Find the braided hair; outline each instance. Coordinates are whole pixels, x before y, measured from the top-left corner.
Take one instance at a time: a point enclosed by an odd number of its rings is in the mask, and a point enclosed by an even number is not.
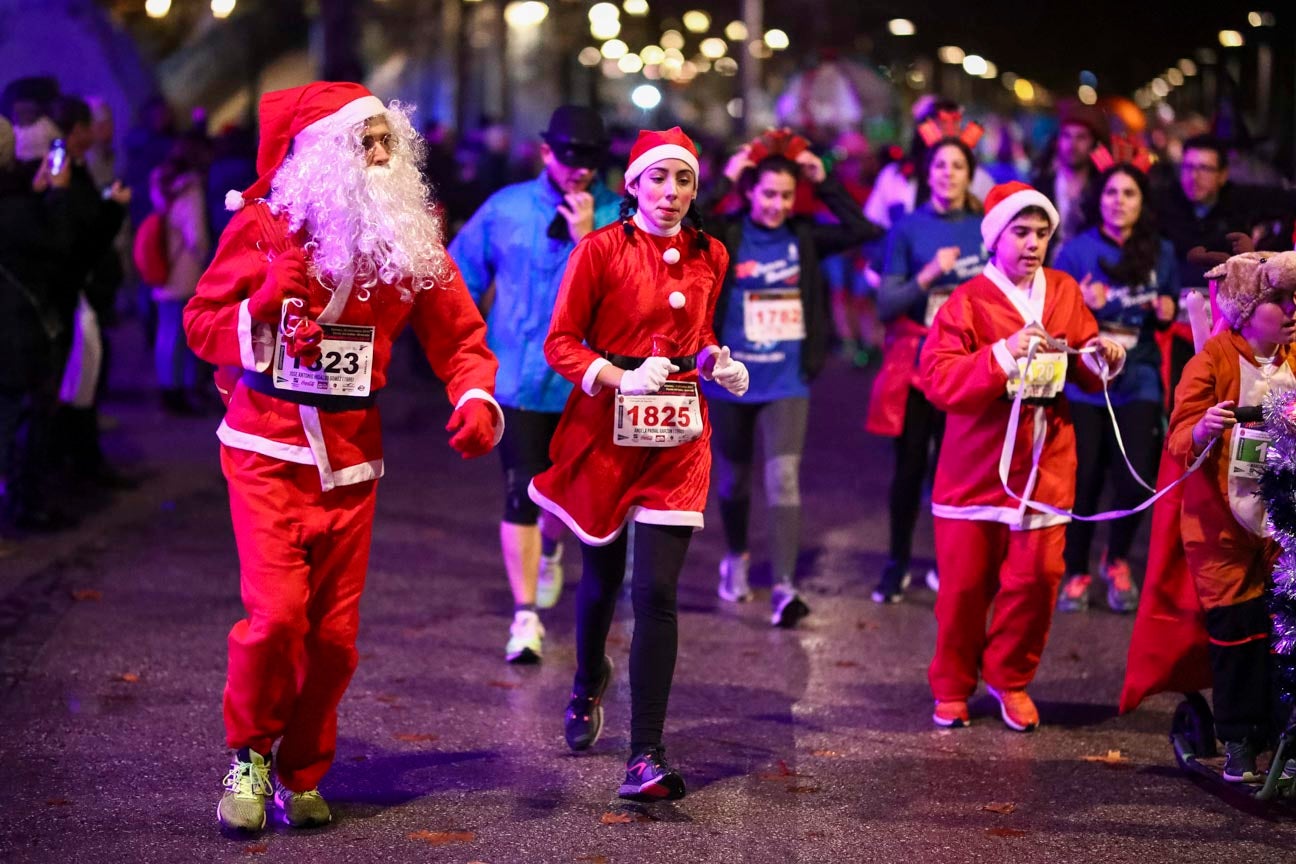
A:
[[[622,228],[627,238],[633,239],[635,227],[632,218],[637,209],[637,198],[634,193],[627,191],[621,201],[619,217],[622,224]],[[689,210],[685,217],[685,221],[691,225],[697,233],[694,242],[694,248],[703,251],[709,250],[710,237],[705,233],[700,209],[691,205]]]

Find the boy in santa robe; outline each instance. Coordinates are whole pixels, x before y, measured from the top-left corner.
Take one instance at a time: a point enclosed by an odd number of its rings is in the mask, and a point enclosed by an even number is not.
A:
[[[393,343],[406,326],[412,326],[455,408],[448,427],[452,445],[466,458],[487,454],[502,434],[502,413],[492,396],[497,362],[487,347],[484,322],[443,244],[442,229],[419,170],[424,144],[398,102],[387,106],[359,84],[321,82],[263,95],[260,105],[259,179],[246,191],[227,195],[227,207],[236,211],[183,316],[188,342],[199,358],[222,367],[224,382],[233,386],[218,435],[240,562],[241,592],[247,615],[229,634],[224,710],[227,743],[235,752],[218,808],[219,821],[227,830],[247,832],[264,828],[275,741],[273,798],[278,818],[297,828],[328,823],[332,814],[317,788],[335,756],[338,705],[356,667],[359,604],[367,570],[377,483],[384,469],[376,394],[384,387]]]
[[[1076,462],[1074,434],[1062,386],[1069,380],[1095,391],[1124,364],[1124,350],[1102,336],[1074,278],[1042,266],[1050,238],[1060,222],[1057,210],[1043,194],[1023,182],[997,185],[986,198],[981,234],[991,258],[982,274],[959,286],[936,315],[920,357],[920,375],[929,400],[948,417],[932,494],[937,562],[942,584],[936,600],[937,646],[928,677],[935,698],[934,723],[957,728],[970,723],[967,700],[976,689],[979,673],[1000,704],[1003,721],[1015,731],[1031,731],[1039,725],[1039,713],[1026,691],[1038,668],[1063,570],[1065,513],[1074,501]],[[1013,399],[1019,387],[1029,398],[1017,409]],[[1093,349],[1079,357],[1066,353],[1067,347]],[[1006,440],[1015,419],[1015,439]]]

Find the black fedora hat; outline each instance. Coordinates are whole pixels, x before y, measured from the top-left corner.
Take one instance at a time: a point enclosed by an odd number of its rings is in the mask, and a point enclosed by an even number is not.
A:
[[[567,166],[597,168],[605,160],[609,143],[602,118],[597,111],[585,106],[563,105],[554,110],[550,118],[548,128],[539,134],[549,146],[558,160]]]

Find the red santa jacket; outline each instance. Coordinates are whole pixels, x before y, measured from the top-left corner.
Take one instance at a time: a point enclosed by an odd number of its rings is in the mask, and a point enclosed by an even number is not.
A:
[[[1065,339],[1072,348],[1082,346],[1096,338],[1099,331],[1075,281],[1063,272],[1040,268],[1029,294],[1015,286],[991,263],[982,274],[958,287],[936,316],[919,359],[922,388],[934,406],[948,414],[932,495],[934,516],[1001,522],[1025,530],[1069,522],[1068,517],[1030,510],[1020,513],[1020,504],[1004,491],[999,474],[999,463],[1013,404],[1006,394],[1010,374],[1017,375],[1017,366],[1004,341],[1031,321],[1038,321],[1051,336]],[[1073,506],[1077,466],[1074,433],[1065,396],[1060,395],[1046,406],[1023,405],[1007,483],[1013,492],[1059,509]],[[1079,363],[1074,355],[1069,358],[1067,377],[1087,390],[1102,389],[1094,364],[1087,355]],[[1034,441],[1044,436],[1034,488],[1028,489]]]
[[[497,411],[496,440],[502,435],[503,420],[492,395],[498,362],[486,346],[485,324],[454,265],[451,278],[405,299],[396,286],[382,285],[368,291],[339,289],[333,293],[313,280],[305,315],[315,321],[375,327],[371,387],[375,394],[385,385],[393,341],[411,323],[434,371],[445,384],[450,401],[457,406],[474,397],[488,400]],[[268,268],[267,251],[291,243],[303,248],[305,236],[287,237],[287,219],[270,217],[266,204],[256,203],[239,210],[225,230],[214,258],[183,314],[188,344],[201,359],[220,366],[264,372],[270,367],[276,328],[252,320],[246,299],[263,284]],[[317,466],[323,490],[375,479],[383,475],[379,411],[373,406],[341,411],[324,411],[252,390],[240,380],[232,391],[217,437],[227,446],[256,452],[284,461]]]

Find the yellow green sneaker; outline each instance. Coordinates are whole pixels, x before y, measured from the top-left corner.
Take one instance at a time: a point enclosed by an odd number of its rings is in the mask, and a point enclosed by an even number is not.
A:
[[[279,817],[283,823],[294,828],[311,828],[326,825],[331,822],[331,814],[328,804],[317,789],[296,793],[283,786],[281,782],[277,782],[274,795],[274,801]]]
[[[264,829],[266,822],[266,799],[271,794],[270,759],[248,748],[242,748],[236,752],[223,784],[226,790],[219,801],[217,813],[219,822],[226,830],[242,833],[255,833]]]

